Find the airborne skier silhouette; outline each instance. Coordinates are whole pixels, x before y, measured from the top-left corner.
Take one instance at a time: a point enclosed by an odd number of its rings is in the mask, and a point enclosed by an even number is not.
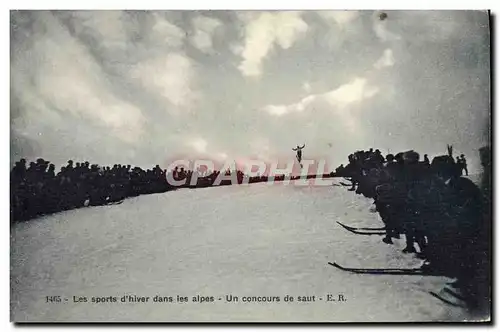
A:
[[[302,167],[303,167],[301,163],[302,157],[302,150],[305,146],[305,144],[304,143],[302,147],[301,147],[297,145],[297,147],[292,149],[294,151],[296,151],[296,158],[298,161],[302,169]]]

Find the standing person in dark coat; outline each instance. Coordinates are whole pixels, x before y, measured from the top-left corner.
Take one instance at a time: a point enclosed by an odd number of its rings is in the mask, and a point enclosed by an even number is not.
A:
[[[461,164],[462,170],[466,171],[465,172],[465,175],[468,176],[467,162],[466,161],[464,154],[461,154],[460,157]]]

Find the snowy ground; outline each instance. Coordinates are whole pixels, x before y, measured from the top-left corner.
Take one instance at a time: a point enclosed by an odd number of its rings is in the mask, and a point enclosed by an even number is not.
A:
[[[382,226],[377,215],[369,212],[370,200],[348,191],[343,187],[305,187],[259,184],[179,191],[127,199],[121,205],[86,208],[62,213],[15,225],[11,233],[11,316],[14,321],[291,321],[337,322],[462,320],[467,318],[463,309],[447,305],[429,295],[429,291],[439,291],[449,280],[441,277],[358,275],[342,271],[328,265],[328,260],[352,267],[415,267],[422,263],[411,255],[401,254],[402,240],[394,246],[385,245],[379,236],[367,236],[351,234],[337,225],[336,221],[356,226]],[[90,303],[92,296],[115,296],[119,299],[126,294],[151,297],[148,303]],[[280,296],[280,303],[242,303],[242,296]],[[169,296],[189,296],[189,303],[152,303],[154,295]],[[315,303],[283,302],[285,295],[298,296],[316,296]],[[327,294],[344,294],[347,302],[326,302]],[[197,295],[214,297],[214,303],[194,303],[191,298]],[[46,296],[62,296],[62,303],[46,303]],[[240,296],[239,303],[226,303],[225,295]],[[74,303],[73,297],[87,297],[88,303]]]

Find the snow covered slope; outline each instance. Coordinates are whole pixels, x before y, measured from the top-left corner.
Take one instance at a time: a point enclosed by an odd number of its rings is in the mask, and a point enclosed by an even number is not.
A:
[[[61,213],[15,225],[11,233],[11,318],[16,321],[244,321],[314,321],[318,322],[463,320],[467,314],[460,308],[449,306],[429,295],[428,291],[438,291],[450,280],[440,277],[357,275],[339,270],[326,264],[331,260],[350,267],[416,267],[422,262],[412,256],[401,254],[402,240],[392,247],[383,243],[380,236],[354,235],[337,225],[336,221],[355,226],[382,226],[377,215],[369,212],[370,200],[347,191],[344,187],[323,187],[283,185],[254,184],[249,186],[234,186],[180,191],[126,199],[122,205],[86,208]],[[280,303],[248,303],[241,301],[244,296],[280,296]],[[189,303],[153,303],[154,295],[176,299],[177,295],[189,297]],[[148,303],[119,303],[123,295],[150,296]],[[117,296],[117,303],[91,303],[92,296]],[[192,296],[214,296],[214,303],[192,302]],[[328,294],[345,296],[346,302],[325,302]],[[46,303],[46,296],[61,296],[62,303]],[[315,296],[315,302],[296,302],[299,296]],[[240,301],[227,303],[226,295],[238,296]],[[283,302],[286,295],[296,297],[293,303]]]

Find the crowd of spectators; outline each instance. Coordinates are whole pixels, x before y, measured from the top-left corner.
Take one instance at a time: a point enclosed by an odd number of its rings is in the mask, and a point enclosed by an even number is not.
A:
[[[402,253],[415,254],[423,260],[422,272],[445,275],[457,279],[452,285],[463,299],[473,308],[484,307],[489,304],[488,284],[485,280],[489,274],[491,217],[490,208],[490,173],[491,161],[488,148],[480,149],[480,156],[484,171],[481,188],[462,174],[468,175],[467,166],[464,154],[454,160],[452,147],[448,145],[448,154],[434,157],[431,163],[426,153],[422,161],[419,153],[412,150],[384,156],[379,150],[358,151],[348,156],[349,164],[338,167],[334,175],[347,178],[351,183],[350,190],[374,200],[374,212],[378,212],[385,226],[385,236],[382,241],[388,244],[393,244],[393,239],[405,236],[406,246]]]

